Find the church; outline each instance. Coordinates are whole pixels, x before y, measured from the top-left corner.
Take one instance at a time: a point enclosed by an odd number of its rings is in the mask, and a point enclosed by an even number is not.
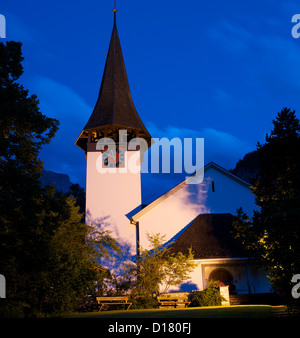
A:
[[[272,291],[265,271],[252,263],[232,237],[231,226],[236,210],[241,206],[250,217],[256,207],[249,183],[234,175],[219,165],[212,162],[207,164],[197,172],[146,206],[142,206],[141,175],[141,167],[143,156],[141,148],[129,146],[130,140],[141,139],[151,148],[151,136],[139,116],[132,99],[116,23],[116,9],[114,9],[114,23],[98,99],[91,115],[75,143],[79,147],[83,150],[86,158],[86,223],[91,225],[104,222],[108,224],[111,234],[128,253],[132,257],[137,254],[139,247],[149,248],[147,233],[165,235],[166,245],[171,242],[172,250],[185,253],[191,246],[194,253],[194,259],[197,265],[189,279],[171,291],[190,291],[206,289],[210,280],[219,280],[229,287],[231,293],[242,294],[267,293]],[[203,175],[202,183],[192,184],[191,180],[196,180],[198,175]],[[134,161],[137,170],[127,170],[128,163]]]

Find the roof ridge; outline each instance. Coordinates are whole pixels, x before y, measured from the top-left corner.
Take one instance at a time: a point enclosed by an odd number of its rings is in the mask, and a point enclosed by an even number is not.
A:
[[[132,219],[139,214],[142,215],[147,212],[148,208],[149,210],[153,208],[165,195],[165,198],[174,193],[178,190],[184,185],[186,181],[191,179],[199,173],[199,172],[207,170],[208,168],[212,166],[216,168],[218,170],[223,172],[228,176],[245,185],[250,188],[250,184],[239,177],[231,173],[227,170],[221,166],[212,161],[205,165],[194,173],[187,177],[172,188],[167,191],[148,204],[147,206],[132,216]]]

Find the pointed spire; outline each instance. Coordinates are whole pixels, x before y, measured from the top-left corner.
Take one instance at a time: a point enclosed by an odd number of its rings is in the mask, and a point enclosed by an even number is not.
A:
[[[114,23],[108,52],[104,71],[98,99],[92,114],[89,119],[83,131],[100,129],[109,127],[121,129],[134,130],[137,135],[143,137],[149,141],[151,137],[141,120],[137,112],[132,99],[130,90],[124,61],[119,38],[116,22],[116,16],[117,10],[114,8]],[[87,142],[87,138],[84,143],[82,139],[84,136],[82,132],[76,143],[80,147],[84,149],[83,144]]]

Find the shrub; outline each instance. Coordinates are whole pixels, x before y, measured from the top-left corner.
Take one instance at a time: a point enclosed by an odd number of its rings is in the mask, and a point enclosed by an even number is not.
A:
[[[223,298],[220,294],[218,284],[215,282],[210,282],[208,288],[201,291],[197,291],[192,294],[191,297],[191,302],[189,306],[190,307],[214,306],[216,306],[221,305]]]
[[[157,299],[151,296],[147,297],[146,296],[144,297],[136,297],[131,299],[132,305],[130,308],[131,309],[149,309],[158,308],[158,303]]]

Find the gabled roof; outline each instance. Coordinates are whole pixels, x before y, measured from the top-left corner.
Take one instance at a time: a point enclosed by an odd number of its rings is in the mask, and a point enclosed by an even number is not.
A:
[[[234,239],[232,233],[232,223],[235,217],[228,213],[223,214],[201,214],[192,221],[190,225],[174,244],[170,246],[171,252],[177,252],[188,253],[188,249],[191,247],[194,254],[194,259],[228,258],[237,258],[246,257],[245,252],[242,247],[241,244]]]
[[[120,43],[116,22],[116,11],[114,11],[114,23],[110,42],[100,89],[98,99],[91,115],[83,130],[84,131],[98,129],[102,127],[115,127],[125,129],[134,129],[143,137],[147,139],[151,137],[140,118],[137,112],[132,99]],[[76,142],[79,147],[83,148],[83,143],[81,139],[84,136],[82,132]]]
[[[141,210],[131,217],[132,220],[137,221],[142,215],[146,213],[158,204],[176,192],[182,188],[186,185],[187,180],[192,180],[194,176],[205,173],[206,169],[213,168],[225,175],[241,184],[246,187],[250,189],[250,184],[244,180],[237,176],[229,172],[229,171],[213,162],[210,162],[201,169],[200,169],[194,174],[190,176],[168,191],[156,199]]]

